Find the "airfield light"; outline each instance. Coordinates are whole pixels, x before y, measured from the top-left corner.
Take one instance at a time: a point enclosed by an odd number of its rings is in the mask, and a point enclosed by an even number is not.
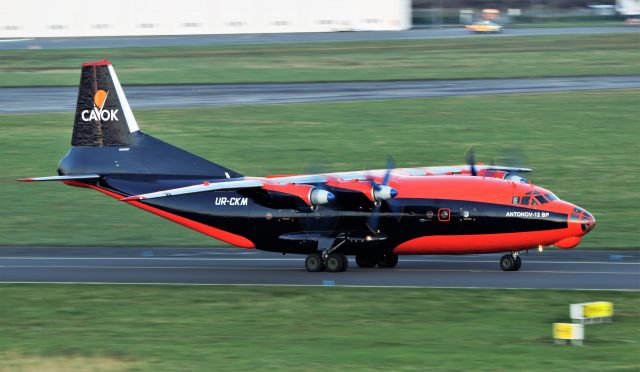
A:
[[[538,249],[539,252],[543,252],[543,247],[544,246],[540,245],[539,244]]]

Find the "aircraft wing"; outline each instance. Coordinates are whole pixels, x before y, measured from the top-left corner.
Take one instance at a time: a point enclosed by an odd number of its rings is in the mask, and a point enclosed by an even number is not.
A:
[[[200,184],[184,187],[137,195],[124,198],[122,201],[127,201],[149,199],[195,193],[220,190],[233,190],[247,188],[258,188],[264,185],[262,181],[250,179],[244,179],[246,180],[230,181],[212,183],[206,182]]]
[[[372,186],[371,181],[377,177],[383,177],[387,170],[383,169],[354,172],[342,172],[326,174],[282,176],[215,182],[205,182],[200,184],[127,197],[121,200],[126,201],[150,199],[210,191],[233,190],[251,188],[259,188],[291,194],[300,197],[308,203],[313,184],[326,184],[333,187],[348,189],[361,192],[371,199],[375,199],[375,195],[370,193]],[[411,176],[424,176],[469,173],[471,168],[467,165],[455,166],[430,167],[418,168],[399,168],[391,170],[394,175]],[[478,165],[478,170],[496,170],[522,173],[531,171],[531,169],[514,167]]]
[[[509,172],[524,173],[532,172],[532,168],[516,167],[500,166],[492,165],[486,166],[488,165],[479,165],[481,166],[476,166],[481,169],[492,170],[496,170]]]

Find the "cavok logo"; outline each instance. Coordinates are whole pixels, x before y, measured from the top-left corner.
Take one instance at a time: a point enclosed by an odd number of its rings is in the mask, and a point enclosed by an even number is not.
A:
[[[117,121],[119,120],[117,116],[119,109],[109,109],[107,110],[103,109],[104,105],[106,102],[109,92],[104,90],[97,90],[94,96],[94,108],[91,110],[82,110],[81,115],[82,120],[86,122],[91,121]]]

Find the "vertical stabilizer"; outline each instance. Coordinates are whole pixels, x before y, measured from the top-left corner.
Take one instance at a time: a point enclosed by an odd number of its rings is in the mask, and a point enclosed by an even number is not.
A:
[[[107,60],[82,63],[81,76],[72,137],[72,146],[67,154],[60,162],[58,169],[59,175],[84,175],[88,174],[109,175],[121,174],[140,175],[153,175],[159,177],[211,179],[226,179],[243,177],[239,173],[207,160],[141,132],[111,63]]]
[[[91,146],[96,147],[129,145],[133,142],[131,134],[139,130],[138,125],[134,117],[112,65],[108,60],[93,62],[83,63],[75,116],[72,142],[72,146]]]

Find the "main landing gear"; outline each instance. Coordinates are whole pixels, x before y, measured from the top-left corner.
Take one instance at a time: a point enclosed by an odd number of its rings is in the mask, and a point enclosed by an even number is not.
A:
[[[346,241],[345,235],[341,234],[334,240],[328,239],[319,241],[319,248],[325,247],[329,246],[319,252],[308,255],[305,261],[305,266],[308,271],[313,272],[317,272],[325,270],[329,272],[339,272],[346,271],[348,267],[348,260],[345,254],[337,253],[334,252],[343,245]]]
[[[517,251],[515,251],[510,254],[505,255],[501,257],[500,262],[500,266],[503,271],[516,271],[520,269],[522,262]]]
[[[338,249],[349,240],[353,242],[354,238],[341,233],[335,238],[324,238],[318,240],[318,247],[319,251],[308,255],[305,261],[305,266],[308,271],[313,272],[319,272],[325,270],[329,272],[339,272],[346,271],[348,267],[348,260],[345,254],[337,253]],[[398,254],[389,253],[375,253],[371,252],[367,254],[364,253],[358,254],[354,257],[359,268],[371,268],[377,266],[381,268],[392,268],[396,266],[398,262]]]
[[[347,257],[343,254],[338,253],[328,254],[324,259],[322,252],[312,254],[308,255],[305,261],[305,266],[308,271],[313,272],[319,272],[325,270],[329,272],[339,272],[346,271],[348,267],[348,261]]]
[[[305,266],[308,271],[313,272],[319,272],[325,270],[329,272],[339,272],[346,271],[348,267],[348,259],[344,254],[338,253],[330,253],[325,256],[324,252],[318,252],[308,255],[305,261]],[[398,255],[390,253],[388,254],[383,254],[378,256],[374,255],[366,255],[362,254],[356,255],[356,263],[359,268],[374,268],[376,265],[381,268],[392,268],[396,266],[398,262]]]

